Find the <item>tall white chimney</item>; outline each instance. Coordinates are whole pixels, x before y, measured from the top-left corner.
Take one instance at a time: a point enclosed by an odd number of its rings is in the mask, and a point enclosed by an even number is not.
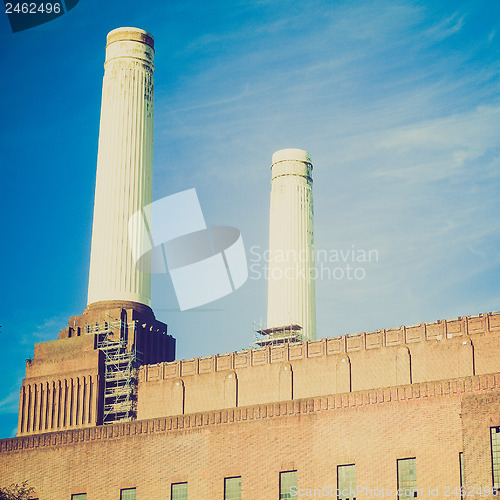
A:
[[[136,268],[128,240],[128,222],[130,216],[152,202],[153,111],[154,40],[152,36],[144,30],[129,27],[112,30],[107,37],[105,69],[103,84],[92,241],[88,297],[88,304],[109,300],[138,302],[149,306],[151,301],[151,281],[150,274]]]
[[[309,152],[298,149],[286,149],[275,152],[272,158],[272,170],[270,214],[268,298],[267,330],[285,328],[295,325],[301,326],[302,340],[315,340],[316,334],[314,264],[313,200],[312,191],[312,165]]]

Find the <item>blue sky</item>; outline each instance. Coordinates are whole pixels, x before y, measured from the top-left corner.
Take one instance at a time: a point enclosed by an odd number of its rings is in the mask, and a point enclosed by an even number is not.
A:
[[[208,224],[235,226],[241,231],[252,270],[248,282],[234,294],[194,310],[179,312],[169,276],[154,276],[153,309],[177,339],[178,359],[243,349],[253,343],[253,322],[266,318],[267,287],[256,258],[267,248],[271,157],[274,151],[287,147],[307,149],[314,159],[315,249],[325,251],[376,250],[378,259],[350,265],[362,268],[363,279],[321,279],[316,283],[318,338],[499,310],[500,244],[500,93],[500,4],[497,0],[345,1],[152,1],[146,2],[81,0],[71,12],[45,25],[12,35],[5,14],[0,15],[1,61],[0,97],[2,101],[0,156],[2,171],[2,285],[0,310],[3,374],[0,390],[0,437],[12,436],[17,423],[17,406],[25,359],[33,356],[33,343],[55,339],[70,317],[82,312],[86,304],[104,50],[107,31],[125,25],[146,29],[156,37],[154,199],[195,187]],[[344,268],[350,262],[326,262],[324,268]]]

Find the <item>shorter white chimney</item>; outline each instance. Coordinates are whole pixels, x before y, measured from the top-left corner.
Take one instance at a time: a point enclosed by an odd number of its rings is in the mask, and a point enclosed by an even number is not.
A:
[[[312,191],[312,165],[309,152],[298,149],[286,149],[275,152],[272,158],[272,170],[270,215],[268,301],[267,330],[300,326],[303,340],[315,340],[316,334],[314,264],[313,200]]]

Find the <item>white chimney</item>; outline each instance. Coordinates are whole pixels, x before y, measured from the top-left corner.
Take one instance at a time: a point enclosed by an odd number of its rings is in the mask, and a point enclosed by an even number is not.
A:
[[[267,329],[286,328],[295,325],[301,326],[302,340],[315,340],[316,333],[314,262],[313,199],[312,192],[312,165],[309,153],[299,149],[286,149],[275,152],[272,158],[272,172],[270,214],[268,302]]]
[[[149,306],[151,301],[151,275],[136,268],[128,240],[128,221],[130,216],[152,202],[153,111],[153,72],[154,44],[153,37],[145,31],[137,28],[119,28],[110,32],[107,37],[105,69],[103,84],[92,241],[88,297],[88,304],[109,300],[138,302]]]

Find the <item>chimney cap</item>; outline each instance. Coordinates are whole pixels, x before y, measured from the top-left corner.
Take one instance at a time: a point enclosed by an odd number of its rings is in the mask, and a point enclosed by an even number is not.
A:
[[[107,45],[119,41],[137,41],[148,45],[154,50],[154,39],[152,35],[146,31],[142,29],[133,27],[121,27],[113,30],[108,33],[107,38]]]
[[[295,149],[292,148],[288,149],[283,149],[275,152],[272,157],[272,162],[273,164],[277,163],[281,161],[299,161],[309,163],[311,163],[311,158],[310,154],[306,151],[301,149]]]

